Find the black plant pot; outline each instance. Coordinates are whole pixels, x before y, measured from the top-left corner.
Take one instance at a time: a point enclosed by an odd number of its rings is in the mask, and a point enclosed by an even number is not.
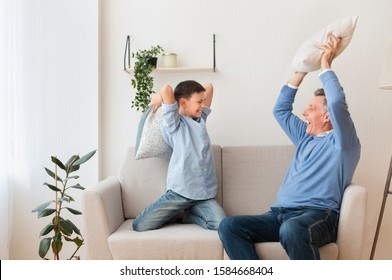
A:
[[[154,67],[155,69],[157,66],[157,62],[158,58],[156,57],[152,57],[148,59],[148,63]]]

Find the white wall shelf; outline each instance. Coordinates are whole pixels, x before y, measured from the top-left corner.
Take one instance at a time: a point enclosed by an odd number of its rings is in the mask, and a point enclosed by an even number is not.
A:
[[[162,68],[157,68],[152,72],[163,73],[176,73],[197,72],[215,72],[217,71],[216,67],[215,50],[215,34],[213,34],[213,60],[212,67],[184,67]],[[126,41],[125,51],[124,56],[124,68],[123,66],[124,71],[128,72],[129,73],[133,73],[133,68],[131,68],[131,64],[130,59],[131,58],[130,51],[130,37],[128,34]]]
[[[172,68],[157,68],[153,70],[153,72],[160,73],[179,73],[198,72],[216,72],[217,70],[216,68],[200,67],[190,68],[178,67],[174,67]],[[128,68],[127,66],[124,70],[129,73],[133,73],[133,68]]]

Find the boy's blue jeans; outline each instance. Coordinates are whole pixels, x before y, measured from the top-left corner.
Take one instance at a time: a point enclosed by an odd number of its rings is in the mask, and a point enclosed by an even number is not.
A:
[[[194,200],[186,198],[170,190],[169,190],[157,200],[144,209],[134,220],[132,226],[135,231],[144,231],[157,229],[161,227],[176,215],[180,211],[185,209],[189,210],[188,222],[200,225],[201,226],[206,229],[217,230],[220,223],[226,216],[224,211],[215,199],[201,200]]]
[[[218,232],[223,245],[230,259],[237,260],[255,260],[263,257],[257,255],[254,244],[260,242],[280,242],[287,253],[290,259],[304,260],[308,259],[315,260],[320,259],[319,248],[323,245],[336,240],[339,214],[332,210],[306,207],[290,208],[273,208],[269,211],[261,215],[251,215],[233,216],[225,218],[220,224]]]

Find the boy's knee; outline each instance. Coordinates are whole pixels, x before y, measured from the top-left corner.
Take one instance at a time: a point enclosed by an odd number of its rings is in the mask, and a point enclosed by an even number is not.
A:
[[[219,226],[219,223],[212,221],[214,222],[206,222],[206,225],[207,229],[212,230],[218,230]]]
[[[220,225],[224,219],[226,217],[216,217],[216,219],[208,221],[206,223],[207,228],[211,230],[217,230],[215,231],[219,230]]]
[[[226,219],[227,218],[225,214],[221,214],[223,215],[218,216],[220,215],[217,216],[215,221],[211,222],[209,222],[207,223],[210,228],[210,229],[215,230],[219,230],[219,228],[222,223],[222,221]]]

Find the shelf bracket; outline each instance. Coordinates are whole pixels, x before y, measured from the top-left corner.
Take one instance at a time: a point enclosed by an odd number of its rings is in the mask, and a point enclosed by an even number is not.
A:
[[[213,71],[216,72],[216,63],[215,48],[215,34],[213,34]]]
[[[128,35],[126,39],[126,43],[124,57],[124,69],[126,72],[127,68],[126,61],[128,62],[128,68],[130,68],[130,36]]]

